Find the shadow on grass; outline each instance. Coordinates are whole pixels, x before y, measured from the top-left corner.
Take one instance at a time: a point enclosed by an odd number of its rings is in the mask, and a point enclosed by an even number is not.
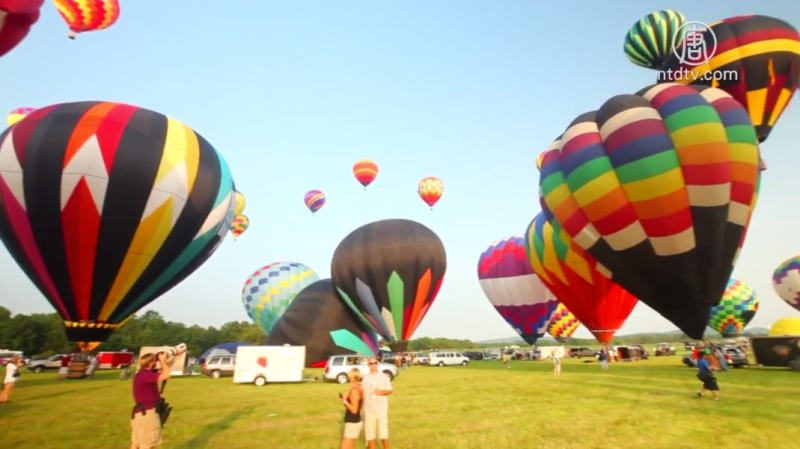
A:
[[[107,384],[106,386],[101,385],[93,387],[85,388],[76,388],[67,390],[63,390],[45,394],[36,396],[23,396],[21,399],[22,402],[26,402],[41,399],[49,399],[55,397],[72,394],[73,393],[81,393],[96,390],[106,389],[108,388]]]
[[[201,447],[206,447],[206,445],[213,436],[229,428],[239,417],[250,413],[255,409],[255,404],[247,407],[235,410],[218,420],[206,426],[204,429],[191,439],[187,441],[182,445],[177,448],[179,449],[195,449]]]

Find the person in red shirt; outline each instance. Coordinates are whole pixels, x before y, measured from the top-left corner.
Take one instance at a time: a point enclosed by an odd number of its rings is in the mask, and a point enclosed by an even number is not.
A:
[[[63,355],[61,359],[59,373],[59,378],[64,379],[68,376],[69,366],[71,362],[71,358],[70,355]]]
[[[133,380],[133,397],[135,404],[131,418],[132,440],[131,449],[149,449],[161,445],[161,421],[155,407],[161,400],[158,383],[165,381],[170,378],[170,371],[167,362],[167,355],[161,351],[157,356],[151,353],[144,354],[139,361],[139,369]]]

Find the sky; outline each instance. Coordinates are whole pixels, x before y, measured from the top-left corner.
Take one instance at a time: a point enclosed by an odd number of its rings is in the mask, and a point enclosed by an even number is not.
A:
[[[161,112],[191,125],[221,153],[230,167],[238,190],[246,195],[251,228],[236,241],[229,237],[203,267],[142,310],[156,310],[169,320],[206,326],[249,319],[241,302],[241,287],[251,272],[272,261],[289,260],[305,263],[322,278],[329,277],[333,251],[344,236],[363,224],[390,217],[416,220],[437,232],[446,247],[448,267],[440,293],[415,335],[479,340],[515,336],[510,326],[495,312],[479,286],[476,269],[478,257],[493,241],[521,234],[539,210],[536,157],[578,114],[595,109],[613,95],[634,92],[654,82],[656,73],[629,63],[622,51],[623,37],[632,24],[653,10],[669,8],[683,12],[688,19],[709,22],[736,15],[756,13],[778,17],[800,28],[800,3],[795,0],[706,2],[607,2],[449,1],[369,2],[365,1],[211,2],[147,2],[121,0],[121,16],[113,28],[68,39],[66,26],[50,1],[45,3],[41,18],[21,45],[0,59],[0,110],[84,100],[121,101]],[[754,287],[762,303],[750,327],[768,327],[777,318],[798,314],[775,295],[770,274],[781,261],[800,253],[797,163],[800,104],[795,97],[761,149],[768,166],[745,246],[732,275]],[[0,304],[17,314],[54,311],[2,246],[0,250]],[[640,302],[618,334],[676,330],[675,326]],[[438,176],[445,182],[445,193],[432,212],[416,194],[417,181],[426,176]],[[365,191],[352,175],[352,163],[367,157],[380,165],[378,179]],[[303,194],[313,188],[327,194],[327,204],[314,216],[304,207]],[[574,335],[591,336],[583,327]]]

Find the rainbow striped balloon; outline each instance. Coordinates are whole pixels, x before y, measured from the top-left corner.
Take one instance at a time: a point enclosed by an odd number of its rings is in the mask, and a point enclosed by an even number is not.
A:
[[[326,202],[326,198],[325,193],[319,190],[311,190],[306,193],[304,197],[304,201],[306,206],[312,213],[316,213]]]
[[[633,95],[620,95],[610,99],[598,110],[579,116],[543,155],[540,179],[541,204],[548,219],[557,221],[576,242],[607,268],[615,281],[675,324],[693,338],[701,338],[708,321],[710,307],[721,298],[755,206],[760,175],[758,142],[746,110],[728,94],[719,89],[666,83],[648,87]]]
[[[751,287],[742,281],[730,279],[720,302],[711,309],[711,318],[709,322],[709,327],[720,333],[725,338],[739,335],[753,318],[759,307],[759,302],[755,293]]]

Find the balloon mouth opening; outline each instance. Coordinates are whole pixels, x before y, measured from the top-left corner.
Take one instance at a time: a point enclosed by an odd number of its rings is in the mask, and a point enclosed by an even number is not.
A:
[[[77,346],[80,350],[82,352],[89,352],[97,348],[102,342],[98,341],[78,341],[80,342],[76,342]]]

